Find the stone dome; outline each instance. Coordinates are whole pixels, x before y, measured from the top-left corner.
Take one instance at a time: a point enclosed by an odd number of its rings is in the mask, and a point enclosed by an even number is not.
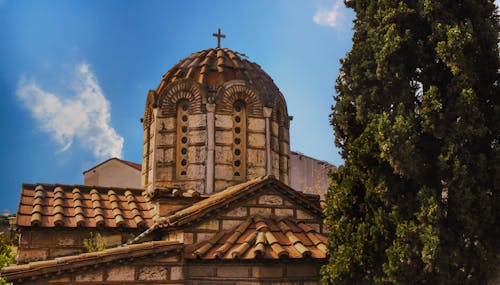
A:
[[[188,191],[192,190],[201,194],[209,194],[220,191],[234,185],[266,175],[272,175],[284,183],[289,183],[289,162],[290,149],[289,126],[290,119],[284,97],[269,75],[257,64],[248,60],[245,55],[226,48],[212,48],[194,53],[183,59],[166,72],[156,90],[150,90],[147,97],[143,123],[144,132],[142,182],[142,186],[148,190],[173,188]]]
[[[184,79],[191,79],[198,83],[207,90],[215,90],[224,85],[224,83],[234,80],[241,80],[251,84],[258,92],[261,97],[261,102],[266,106],[273,106],[277,95],[284,102],[283,96],[272,79],[257,63],[249,61],[245,54],[234,51],[227,48],[212,48],[196,52],[181,60],[168,71],[164,75],[159,85],[156,90],[156,94],[162,94],[169,84]]]

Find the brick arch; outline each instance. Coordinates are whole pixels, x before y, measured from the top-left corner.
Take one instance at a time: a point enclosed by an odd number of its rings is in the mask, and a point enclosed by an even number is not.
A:
[[[275,97],[273,104],[273,108],[272,119],[275,121],[279,121],[278,115],[278,111],[280,111],[282,116],[283,116],[285,124],[285,126],[288,126],[288,116],[287,105],[285,100],[282,94],[281,93],[276,96]]]
[[[216,113],[221,114],[232,114],[233,106],[234,103],[239,100],[245,103],[246,111],[249,116],[258,117],[263,117],[263,105],[259,96],[257,92],[252,88],[244,84],[232,84],[225,88],[217,95],[216,100]]]
[[[199,114],[203,113],[202,104],[204,100],[201,90],[197,83],[196,83],[191,80],[183,80],[176,82],[172,83],[161,93],[158,101],[159,111],[162,117],[175,117],[177,114],[177,104],[180,100],[185,99],[189,101],[189,108],[188,112],[191,114]]]

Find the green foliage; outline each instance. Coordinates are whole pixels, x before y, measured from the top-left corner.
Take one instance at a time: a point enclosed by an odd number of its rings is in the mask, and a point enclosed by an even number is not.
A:
[[[5,238],[4,234],[0,234],[0,269],[9,265],[13,263],[14,261],[15,256],[15,252],[13,251],[11,242]],[[0,285],[9,284],[11,284],[0,278]]]
[[[99,233],[95,234],[95,237],[93,232],[90,232],[89,237],[85,239],[84,238],[83,244],[84,242],[84,247],[86,248],[87,252],[96,252],[101,251],[106,249],[107,247],[101,234]]]
[[[404,1],[374,0],[352,0],[345,3],[356,12],[352,50],[341,61],[342,65],[336,85],[337,94],[331,117],[337,143],[345,162],[331,177],[331,186],[327,196],[326,221],[331,231],[329,238],[330,262],[322,270],[325,282],[333,284],[485,284],[497,265],[500,257],[499,213],[500,163],[499,16],[493,0],[408,0]]]

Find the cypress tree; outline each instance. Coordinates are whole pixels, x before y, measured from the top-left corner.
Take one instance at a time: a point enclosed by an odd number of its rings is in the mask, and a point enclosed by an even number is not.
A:
[[[498,37],[500,30],[498,12],[493,0],[409,0],[405,1],[375,0],[351,0],[344,3],[356,12],[352,50],[341,61],[342,66],[336,84],[335,104],[332,108],[331,121],[334,128],[336,145],[340,148],[344,163],[332,177],[331,187],[327,195],[327,224],[330,229],[329,241],[330,261],[323,269],[324,281],[334,284],[485,284],[499,262],[500,237],[498,221],[499,211],[500,165],[499,42]]]

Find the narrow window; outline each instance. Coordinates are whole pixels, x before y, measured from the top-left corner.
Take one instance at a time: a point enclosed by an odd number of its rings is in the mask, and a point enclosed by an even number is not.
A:
[[[177,105],[176,134],[176,164],[175,166],[177,179],[186,179],[187,175],[188,159],[188,146],[189,138],[188,134],[189,118],[188,109],[189,111],[189,101],[184,99],[179,101]]]
[[[246,142],[247,138],[246,133],[246,110],[244,102],[240,101],[236,101],[233,105],[233,171],[233,178],[239,180],[244,180],[246,176]]]

